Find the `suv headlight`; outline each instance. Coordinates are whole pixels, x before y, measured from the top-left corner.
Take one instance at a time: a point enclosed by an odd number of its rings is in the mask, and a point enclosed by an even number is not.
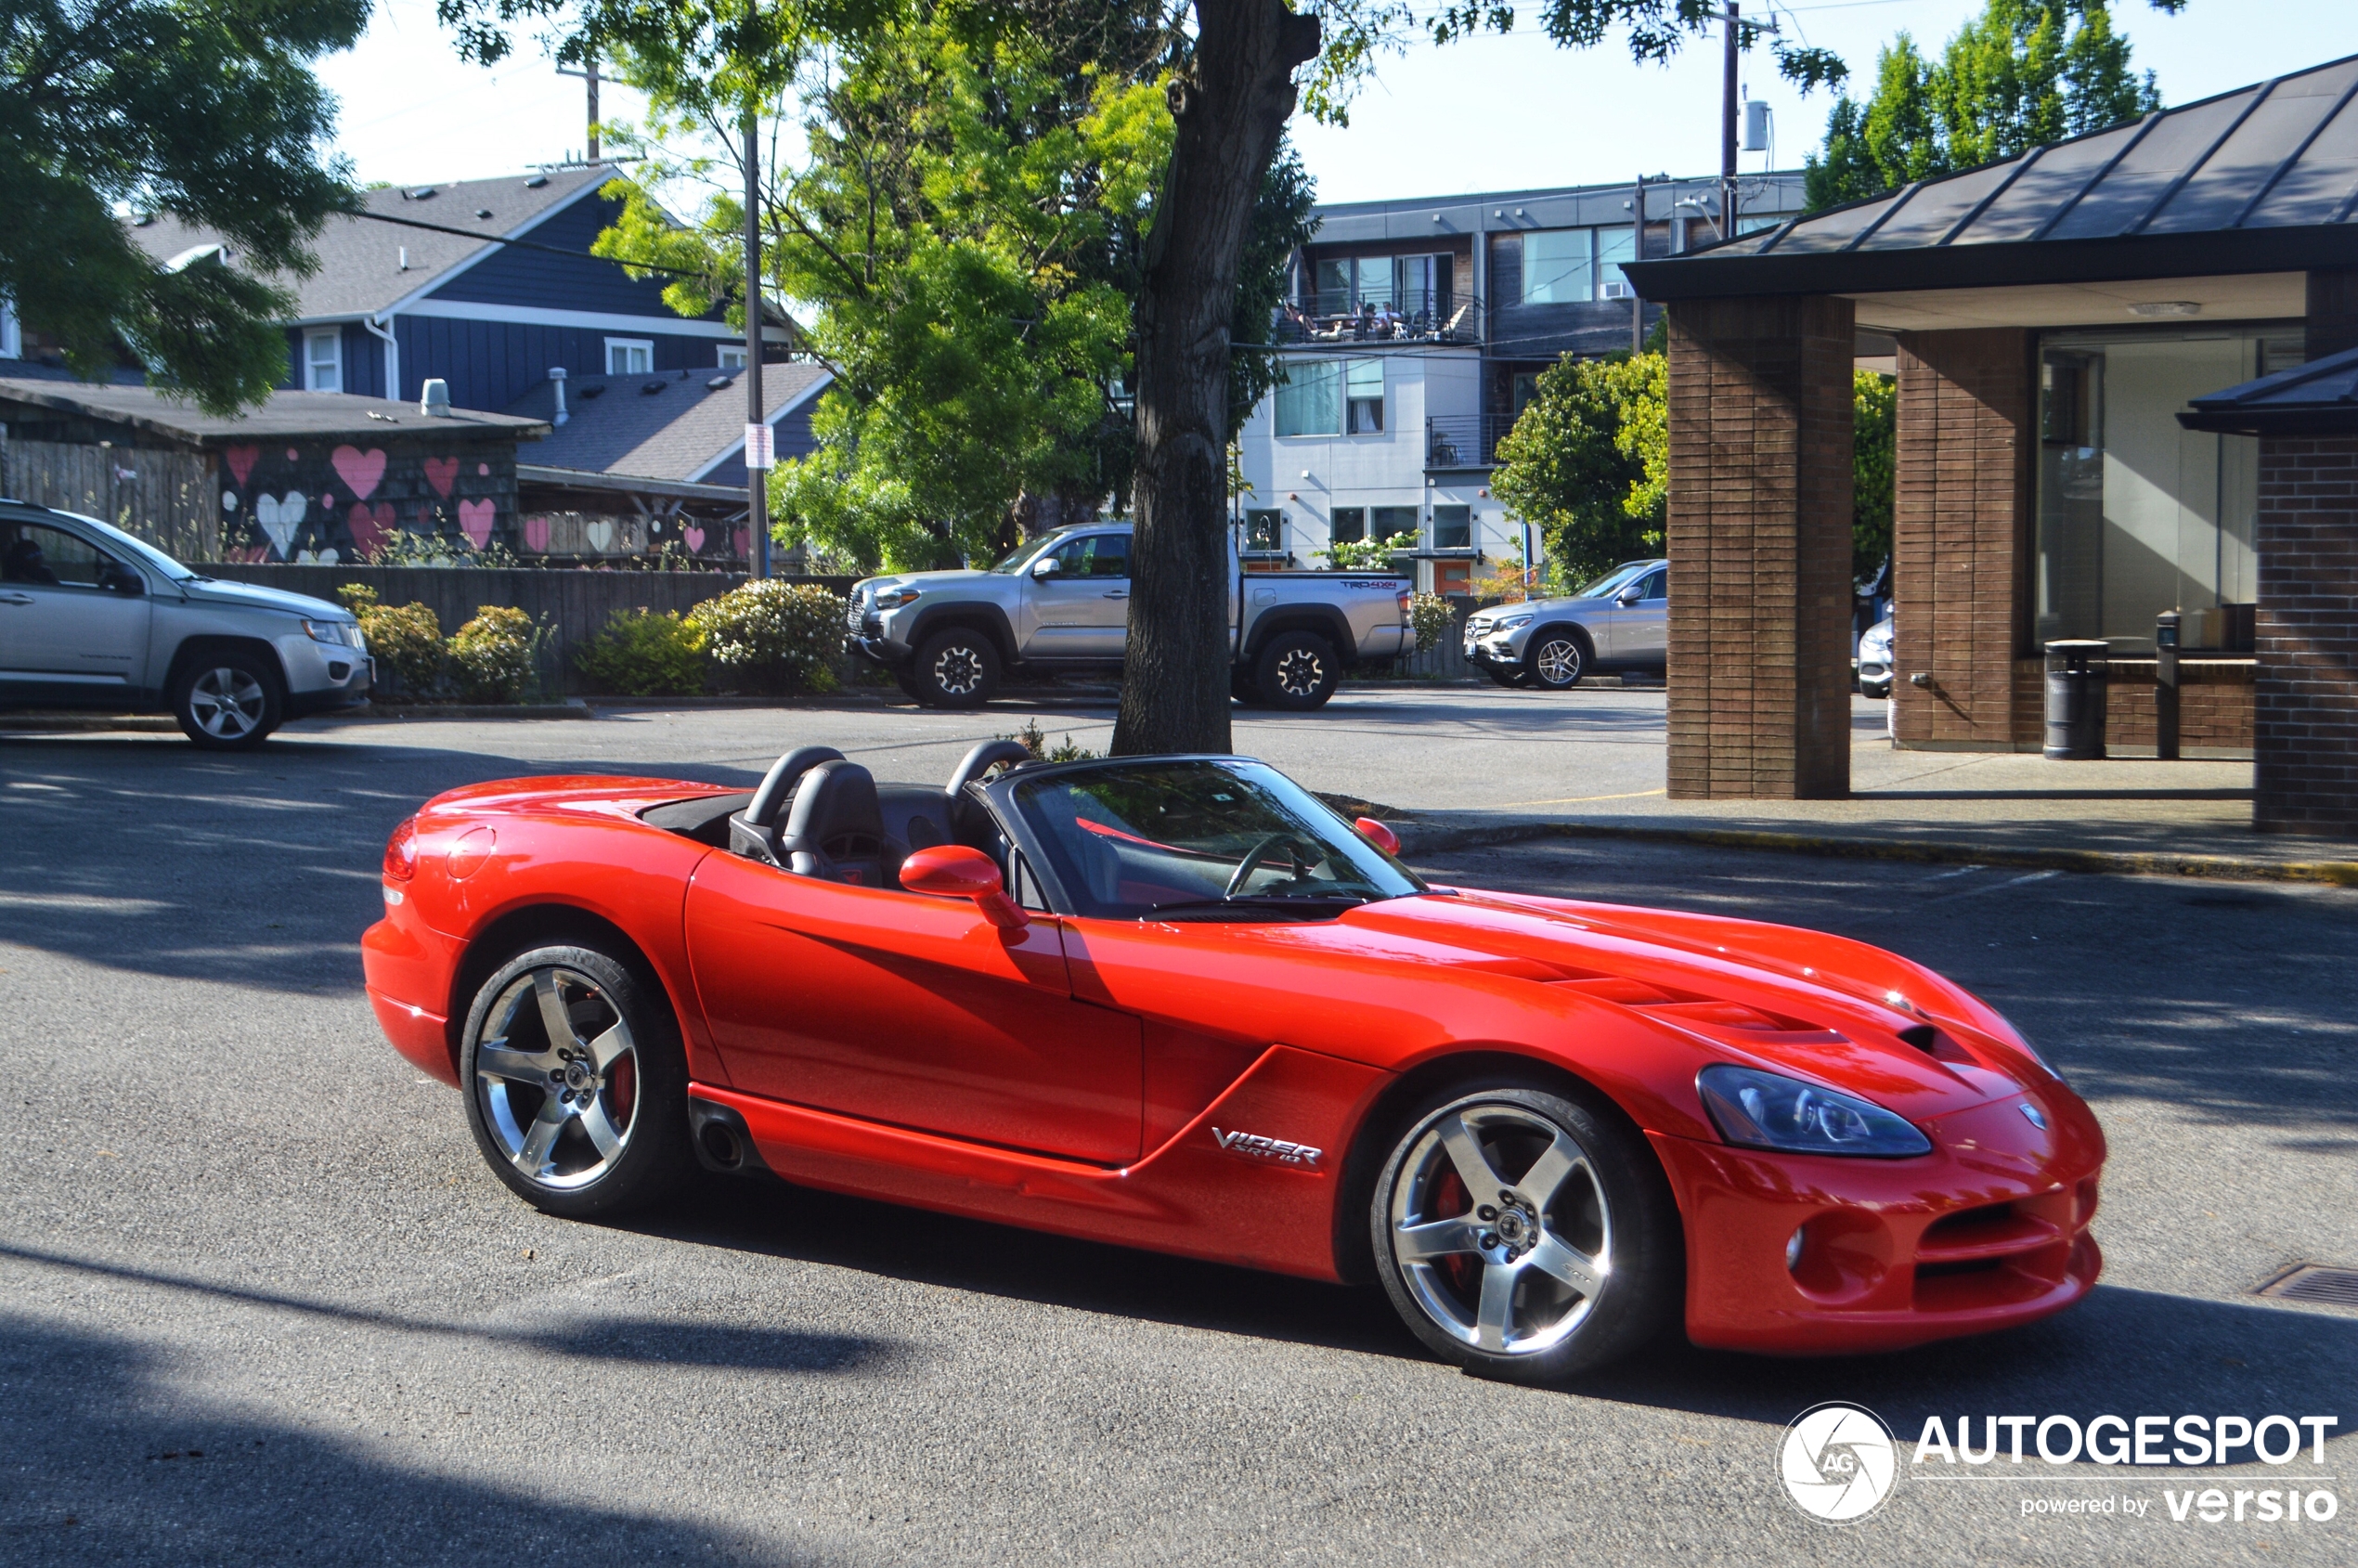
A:
[[[1532,614],[1522,614],[1503,618],[1495,623],[1495,628],[1498,630],[1513,630],[1528,625],[1536,617]]]
[[[1723,1063],[1705,1067],[1698,1075],[1697,1088],[1707,1111],[1727,1143],[1786,1152],[1895,1158],[1928,1153],[1931,1142],[1905,1119],[1871,1102],[1781,1075]]]
[[[880,611],[894,609],[913,602],[920,597],[920,590],[913,587],[902,586],[878,590],[872,601],[874,607]]]
[[[307,635],[316,641],[346,647],[360,647],[358,627],[351,623],[324,622],[306,619],[301,623]]]

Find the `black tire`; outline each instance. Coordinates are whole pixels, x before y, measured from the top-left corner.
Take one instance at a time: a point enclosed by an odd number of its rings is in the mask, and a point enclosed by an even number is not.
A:
[[[968,628],[952,628],[933,635],[923,644],[911,672],[916,700],[927,706],[955,710],[979,708],[994,695],[1001,675],[1001,659],[990,637]]]
[[[1263,699],[1250,671],[1242,667],[1233,667],[1231,673],[1231,696],[1237,704],[1247,706],[1262,706]]]
[[[1277,633],[1263,648],[1254,664],[1254,684],[1265,706],[1286,711],[1308,711],[1323,706],[1332,694],[1341,671],[1333,646],[1324,638],[1305,630]]]
[[[1511,689],[1522,685],[1523,677],[1520,668],[1509,667],[1484,663],[1480,666],[1483,672],[1492,682],[1499,687]]]
[[[273,660],[249,650],[234,649],[191,656],[175,678],[169,694],[171,712],[185,735],[200,747],[211,750],[246,750],[259,745],[284,721],[285,701],[282,679]]]
[[[913,665],[896,667],[891,670],[892,680],[900,691],[912,700],[922,704],[925,699],[923,690],[916,678]]]
[[[1374,1255],[1387,1295],[1411,1330],[1439,1356],[1480,1376],[1543,1384],[1606,1364],[1682,1321],[1683,1257],[1674,1199],[1643,1137],[1620,1119],[1534,1085],[1501,1083],[1484,1088],[1461,1084],[1438,1094],[1409,1120],[1377,1180],[1368,1215]],[[1490,1180],[1478,1183],[1451,1147],[1460,1134],[1471,1139]],[[1524,1190],[1550,1155],[1561,1173],[1544,1195]],[[1504,1289],[1503,1314],[1491,1312],[1491,1289]],[[1589,1283],[1585,1291],[1554,1271],[1560,1268]],[[1600,1254],[1611,1265],[1600,1274],[1587,1267]],[[1402,1239],[1421,1225],[1422,1245]],[[1499,1334],[1485,1327],[1494,1316],[1504,1325]]]
[[[469,1126],[487,1164],[513,1192],[544,1212],[572,1220],[602,1217],[651,1204],[667,1194],[693,1168],[686,1100],[687,1071],[676,1019],[658,984],[606,952],[554,943],[518,953],[488,978],[474,997],[463,1031],[460,1069]],[[573,1032],[569,1043],[551,1043],[542,980],[547,976]],[[593,1134],[592,1108],[615,1147]],[[535,1136],[545,1123],[555,1129],[535,1147]],[[615,1054],[601,1060],[596,1051],[602,1042]]]
[[[1578,685],[1593,663],[1593,655],[1583,636],[1570,628],[1550,627],[1535,633],[1528,643],[1522,675],[1526,683],[1539,690],[1564,691]]]

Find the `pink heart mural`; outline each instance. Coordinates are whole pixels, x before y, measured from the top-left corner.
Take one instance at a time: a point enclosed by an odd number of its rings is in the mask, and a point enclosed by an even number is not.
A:
[[[389,503],[378,503],[372,512],[369,507],[356,504],[351,508],[347,520],[354,544],[356,556],[365,559],[379,551],[395,529],[395,508]]]
[[[382,448],[372,448],[365,453],[351,446],[339,446],[330,454],[331,464],[356,499],[364,501],[382,482],[387,464],[387,456]]]
[[[488,499],[480,500],[460,500],[458,509],[461,529],[479,551],[489,543],[496,518],[496,503]]]
[[[227,448],[224,455],[227,465],[240,487],[244,487],[260,456],[260,448],[256,446],[237,446]]]
[[[425,477],[437,494],[447,499],[450,496],[458,473],[459,460],[454,457],[441,459],[428,458],[422,463]]]
[[[683,526],[681,532],[682,537],[692,552],[702,551],[706,537],[706,531],[700,527]]]
[[[544,515],[525,518],[523,525],[523,531],[527,549],[536,554],[545,552],[549,544],[551,529],[551,519]]]
[[[750,560],[750,530],[741,528],[734,531],[734,545],[737,557]]]

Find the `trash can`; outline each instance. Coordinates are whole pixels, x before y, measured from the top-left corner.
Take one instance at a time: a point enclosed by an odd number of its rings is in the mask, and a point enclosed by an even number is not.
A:
[[[2045,740],[2042,755],[2048,759],[2072,760],[2105,759],[2109,645],[2102,640],[2060,640],[2046,643]]]

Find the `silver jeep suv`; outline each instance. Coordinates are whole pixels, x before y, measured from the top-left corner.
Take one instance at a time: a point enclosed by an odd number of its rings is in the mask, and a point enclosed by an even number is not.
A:
[[[1496,605],[1471,616],[1464,630],[1464,656],[1500,686],[1528,685],[1549,690],[1569,690],[1591,671],[1612,669],[1662,673],[1666,664],[1667,560],[1655,558],[1620,564],[1571,596]]]
[[[118,528],[84,516],[0,499],[0,707],[68,707],[109,712],[168,709],[192,742],[211,749],[256,746],[285,719],[367,701],[374,670],[356,616],[336,605],[272,589],[208,578]]]

